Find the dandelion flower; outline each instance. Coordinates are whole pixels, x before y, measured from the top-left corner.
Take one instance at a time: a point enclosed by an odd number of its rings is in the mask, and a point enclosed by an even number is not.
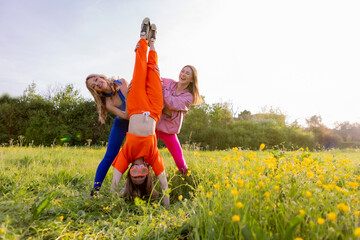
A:
[[[265,186],[263,185],[265,184],[261,181],[257,184],[261,187]]]
[[[0,228],[0,233],[4,233],[6,231],[2,228]]]
[[[210,216],[214,214],[213,213],[212,211],[209,211],[209,214]]]
[[[313,194],[309,191],[306,191],[305,196],[306,198],[310,198],[312,195]]]
[[[302,238],[298,237],[297,237],[293,240],[304,240]]]
[[[156,207],[157,209],[158,205],[154,203],[153,205],[155,209]],[[180,196],[179,197],[180,199]]]
[[[235,222],[239,222],[240,221],[240,217],[237,215],[235,215],[232,217],[232,221]]]
[[[349,211],[349,206],[348,206],[343,203],[341,203],[337,205],[338,210],[342,211],[346,213]]]
[[[259,148],[261,149],[259,150],[263,150],[265,148],[265,144],[263,143],[261,143]]]
[[[318,218],[317,221],[318,224],[320,225],[324,224],[325,220],[326,219],[320,218]]]
[[[358,211],[356,211],[354,212],[355,216],[359,216],[360,214],[360,212]]]
[[[207,198],[211,198],[213,193],[212,192],[208,192],[206,195]]]
[[[360,227],[358,227],[354,230],[354,234],[357,238],[358,237],[360,236]]]
[[[265,192],[264,196],[268,198],[270,197],[270,193],[269,192]]]
[[[305,215],[306,213],[306,211],[302,209],[299,210],[300,215]]]
[[[241,202],[237,202],[236,205],[237,209],[238,207],[239,209],[243,207],[243,204]]]
[[[333,222],[335,222],[336,218],[336,214],[334,212],[330,212],[328,215],[329,220]]]
[[[281,188],[277,185],[275,187],[274,185],[274,190],[277,191]]]
[[[214,184],[213,187],[217,190],[221,189],[220,188],[220,186],[217,182],[217,184]]]
[[[182,195],[179,195],[178,198],[180,201],[184,198],[183,197]]]
[[[59,217],[61,221],[65,218],[62,216]]]

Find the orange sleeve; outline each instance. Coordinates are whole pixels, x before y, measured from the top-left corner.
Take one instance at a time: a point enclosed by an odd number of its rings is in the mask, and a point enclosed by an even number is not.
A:
[[[112,166],[122,173],[123,174],[127,169],[130,163],[128,161],[126,155],[126,149],[124,149],[125,144],[114,160],[112,164]]]

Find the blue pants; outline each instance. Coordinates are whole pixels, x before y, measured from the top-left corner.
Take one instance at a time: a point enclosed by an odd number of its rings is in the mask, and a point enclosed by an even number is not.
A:
[[[97,169],[96,176],[95,175],[94,188],[99,187],[100,188],[113,161],[117,155],[128,130],[128,127],[129,121],[116,117],[114,120],[112,128],[109,137],[107,149],[105,155],[103,159],[100,163]]]

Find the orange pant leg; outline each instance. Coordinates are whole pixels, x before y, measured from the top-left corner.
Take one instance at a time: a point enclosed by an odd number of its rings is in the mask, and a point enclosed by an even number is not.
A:
[[[160,76],[158,72],[154,70],[154,67],[157,66],[158,62],[158,57],[156,51],[149,51],[148,62],[146,88],[146,93],[149,101],[149,105],[151,109],[150,112],[150,116],[156,120],[157,121],[159,120],[162,112],[163,106],[163,99],[162,86]]]
[[[143,107],[148,105],[148,100],[146,96],[146,92],[147,70],[147,51],[148,45],[145,39],[140,39],[139,41],[140,47],[136,51],[136,56],[134,69],[133,76],[131,83],[132,85],[129,93],[127,99],[127,109],[130,116],[134,114],[141,113],[142,110],[147,112],[147,109],[142,109]]]

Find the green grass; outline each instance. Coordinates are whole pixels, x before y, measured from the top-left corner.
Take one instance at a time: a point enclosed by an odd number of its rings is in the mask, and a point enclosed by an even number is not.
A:
[[[105,180],[99,198],[91,199],[89,197],[96,169],[105,152],[105,148],[98,149],[55,147],[57,148],[0,147],[0,239],[244,239],[356,239],[355,230],[360,226],[359,215],[360,150],[334,150],[323,152],[307,152],[303,150],[290,152],[268,151],[249,152],[236,149],[225,151],[184,151],[185,158],[192,172],[187,176],[179,175],[171,155],[165,148],[160,151],[164,159],[170,188],[171,205],[167,208],[162,207],[159,201],[138,200],[131,202],[110,194],[111,168]],[[335,214],[336,218],[333,222],[329,217],[329,213]],[[325,219],[323,224],[317,223],[320,218]]]

